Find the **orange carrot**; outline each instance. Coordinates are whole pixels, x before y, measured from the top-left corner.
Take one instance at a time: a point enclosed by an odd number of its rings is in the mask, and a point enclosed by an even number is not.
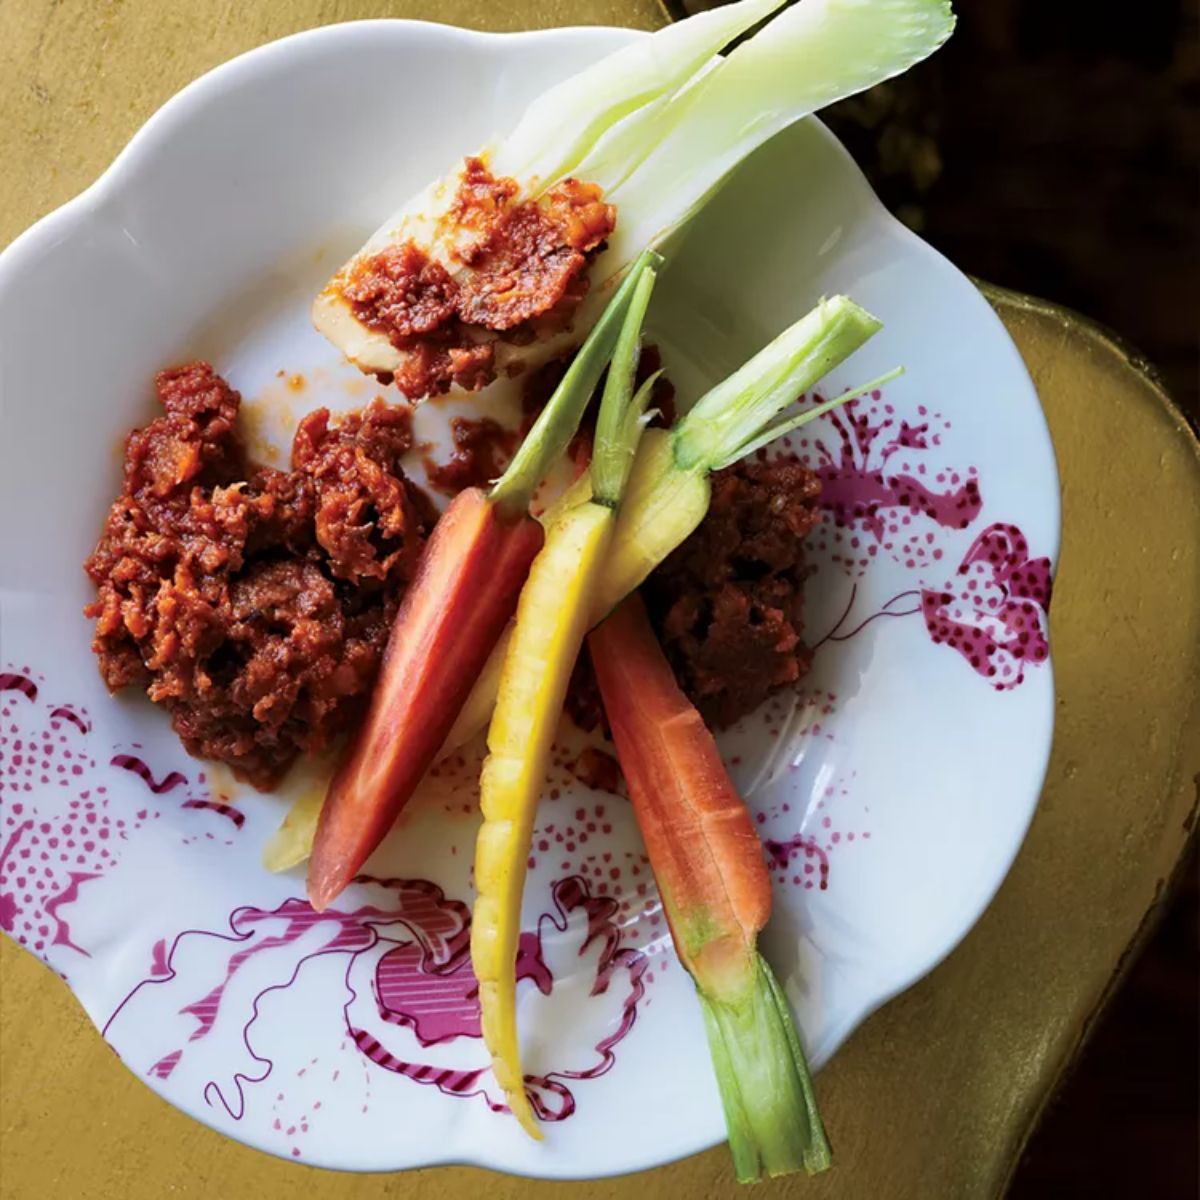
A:
[[[335,772],[318,821],[308,875],[308,895],[314,909],[325,909],[352,879],[384,837],[434,759],[495,644],[513,614],[529,567],[543,544],[543,526],[527,511],[536,487],[573,438],[586,405],[608,361],[641,274],[658,256],[642,254],[585,342],[505,472],[488,493],[472,488],[458,495],[437,524],[395,620],[366,718]]]
[[[715,743],[697,710],[682,693],[652,630],[640,599],[635,593],[589,635],[588,642],[605,709],[678,955],[694,980],[704,1015],[738,1178],[747,1181],[803,1169],[813,1172],[828,1167],[830,1157],[807,1066],[785,997],[755,943],[771,912],[770,878],[752,819],[728,776]]]
[[[527,513],[506,521],[479,488],[461,491],[438,522],[395,621],[371,704],[361,732],[335,772],[317,829],[308,878],[309,900],[320,911],[346,886],[384,836],[432,762],[445,736],[445,721],[430,720],[432,713],[450,714],[451,723],[513,612],[528,570],[543,541],[543,525]]]

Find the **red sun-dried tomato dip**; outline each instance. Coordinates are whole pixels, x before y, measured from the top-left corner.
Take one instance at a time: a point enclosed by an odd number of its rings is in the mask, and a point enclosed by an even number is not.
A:
[[[275,784],[300,753],[320,751],[359,716],[374,680],[392,620],[436,516],[426,497],[405,477],[399,460],[412,443],[409,410],[377,402],[334,423],[324,408],[310,413],[296,429],[290,471],[250,463],[235,427],[241,397],[204,362],[160,372],[155,387],[165,414],[127,436],[123,485],[85,568],[98,590],[86,613],[96,621],[93,645],[104,681],[112,692],[136,685],[169,710],[174,727],[190,753],[228,764],[238,776],[265,790]]]
[[[818,477],[801,463],[742,461],[713,475],[711,508],[697,530],[652,573],[643,589],[653,623],[682,688],[711,726],[726,727],[758,707],[771,693],[798,682],[811,667],[812,653],[803,640],[804,583],[808,573],[803,540],[820,519]]]
[[[456,195],[443,221],[468,234],[465,238],[445,237],[445,244],[458,247],[450,270],[409,239],[356,262],[335,284],[361,324],[384,335],[406,355],[393,380],[410,400],[445,393],[452,385],[475,391],[495,379],[495,343],[501,339],[518,346],[567,325],[587,291],[586,269],[616,225],[616,211],[595,185],[567,178],[534,199],[517,201],[519,186],[514,179],[493,176],[481,158],[468,157]]]
[[[713,728],[725,728],[756,710],[769,696],[800,681],[810,670],[813,652],[803,638],[804,585],[809,572],[803,540],[821,519],[819,504],[820,480],[807,467],[792,461],[767,462],[744,460],[713,475],[710,510],[695,531],[650,575],[642,589],[652,623],[683,690]],[[566,702],[567,713],[579,727],[588,731],[604,724],[603,708],[589,658],[582,655],[572,676]]]
[[[411,409],[379,402],[333,422],[323,407],[303,418],[295,434],[289,471],[252,463],[235,427],[242,398],[206,363],[194,363],[159,373],[155,387],[165,414],[129,434],[125,444],[123,485],[85,568],[98,591],[85,613],[96,621],[93,645],[104,681],[112,692],[136,685],[169,710],[174,727],[190,753],[224,763],[261,790],[274,786],[300,754],[321,751],[358,720],[373,685],[392,621],[437,517],[429,498],[405,476],[400,458],[412,448]],[[812,658],[803,638],[804,537],[819,519],[817,478],[799,463],[742,462],[714,475],[711,509],[697,530],[653,573],[643,588],[654,624],[683,688],[712,725],[723,727],[754,710],[769,694],[804,677]],[[464,434],[438,488],[451,492],[501,468]],[[586,656],[574,674],[567,710],[586,729],[603,719]]]

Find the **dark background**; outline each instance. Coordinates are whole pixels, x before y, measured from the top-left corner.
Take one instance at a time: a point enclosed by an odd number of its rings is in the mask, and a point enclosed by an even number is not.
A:
[[[1060,0],[958,0],[959,26],[947,48],[902,81],[845,104],[829,119],[893,211],[971,275],[1074,308],[1115,330],[1150,361],[1195,427],[1200,414],[1197,342],[1200,331],[1200,5],[1194,0],[1128,0],[1123,4]],[[1194,849],[1167,910],[1043,1119],[1014,1178],[1010,1200],[1185,1199],[1200,1195],[1200,874]]]
[[[903,78],[831,110],[830,120],[892,210],[970,274],[1074,308],[1113,329],[1149,358],[1194,423],[1199,411],[1197,347],[1200,312],[1200,6],[1195,0],[957,0],[959,26],[946,48]]]
[[[946,48],[906,76],[821,114],[853,153],[890,209],[967,272],[986,281],[1064,304],[1108,326],[1148,359],[1195,428],[1200,414],[1197,341],[1200,330],[1200,7],[1196,0],[955,0],[960,24]],[[1164,913],[1042,1121],[1015,1176],[1009,1200],[1183,1200],[1200,1195],[1200,866],[1194,846]],[[663,0],[670,11],[711,7],[714,0]]]

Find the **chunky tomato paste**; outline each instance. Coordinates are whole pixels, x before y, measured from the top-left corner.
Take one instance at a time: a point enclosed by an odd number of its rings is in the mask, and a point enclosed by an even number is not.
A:
[[[771,693],[797,682],[808,672],[813,654],[803,639],[804,582],[808,574],[802,541],[820,519],[818,478],[802,464],[742,461],[714,475],[711,509],[694,533],[650,575],[642,589],[652,621],[681,687],[712,727],[723,728],[754,711]],[[589,657],[582,655],[573,673],[566,701],[568,716],[585,731],[606,725],[598,687]]]
[[[518,201],[516,180],[493,177],[481,159],[469,157],[455,198],[444,221],[452,224],[443,241],[456,249],[449,263],[436,261],[409,239],[356,263],[342,283],[342,293],[361,323],[384,334],[405,355],[394,381],[412,399],[446,392],[453,385],[474,391],[495,378],[495,341],[503,339],[519,345],[568,322],[587,291],[586,267],[615,227],[616,209],[604,202],[599,187],[568,178],[534,200]]]
[[[109,511],[99,543],[84,567],[98,590],[87,612],[96,622],[93,647],[109,690],[139,687],[170,711],[174,726],[190,753],[224,762],[260,789],[274,785],[300,752],[319,751],[358,717],[373,683],[392,619],[436,516],[424,495],[405,478],[399,459],[412,443],[408,410],[381,403],[333,422],[324,408],[303,419],[295,436],[290,471],[249,463],[235,427],[241,397],[203,362],[161,372],[155,384],[165,414],[131,433],[126,441],[123,489]]]
[[[450,423],[453,450],[447,462],[440,463],[428,452],[422,457],[429,486],[451,498],[467,487],[487,488],[502,475],[515,450],[520,437],[491,418],[473,418],[453,417]]]
[[[711,725],[723,728],[757,708],[769,694],[800,679],[810,668],[812,653],[803,640],[803,586],[807,573],[802,540],[819,520],[819,480],[801,464],[741,462],[713,476],[712,504],[702,524],[650,577],[643,589],[656,630],[682,687]]]

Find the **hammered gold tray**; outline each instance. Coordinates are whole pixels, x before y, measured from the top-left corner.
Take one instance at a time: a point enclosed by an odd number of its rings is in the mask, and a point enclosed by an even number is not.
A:
[[[928,978],[873,1016],[819,1076],[823,1111],[835,1142],[838,1166],[827,1176],[766,1184],[755,1194],[889,1200],[993,1197],[1002,1193],[1029,1132],[1153,917],[1187,844],[1196,813],[1195,777],[1200,770],[1200,454],[1197,442],[1143,364],[1097,327],[1067,311],[984,286],[1031,369],[1058,451],[1064,498],[1064,539],[1051,623],[1059,695],[1055,747],[1043,797],[1025,846],[995,902],[957,951]],[[6,1200],[193,1197],[405,1197],[411,1200],[506,1200],[569,1195],[575,1200],[737,1195],[724,1146],[638,1177],[581,1184],[530,1183],[460,1167],[389,1176],[344,1176],[277,1161],[221,1137],[169,1107],[119,1064],[63,986],[33,958],[0,938],[0,1193]],[[220,0],[165,6],[157,0],[28,0],[4,10],[0,52],[0,242],[90,183],[152,110],[197,73],[263,41],[324,22],[380,15],[421,17],[496,29],[587,23],[653,24],[661,18],[654,0],[413,0],[377,8],[363,0],[284,0],[232,7]]]

